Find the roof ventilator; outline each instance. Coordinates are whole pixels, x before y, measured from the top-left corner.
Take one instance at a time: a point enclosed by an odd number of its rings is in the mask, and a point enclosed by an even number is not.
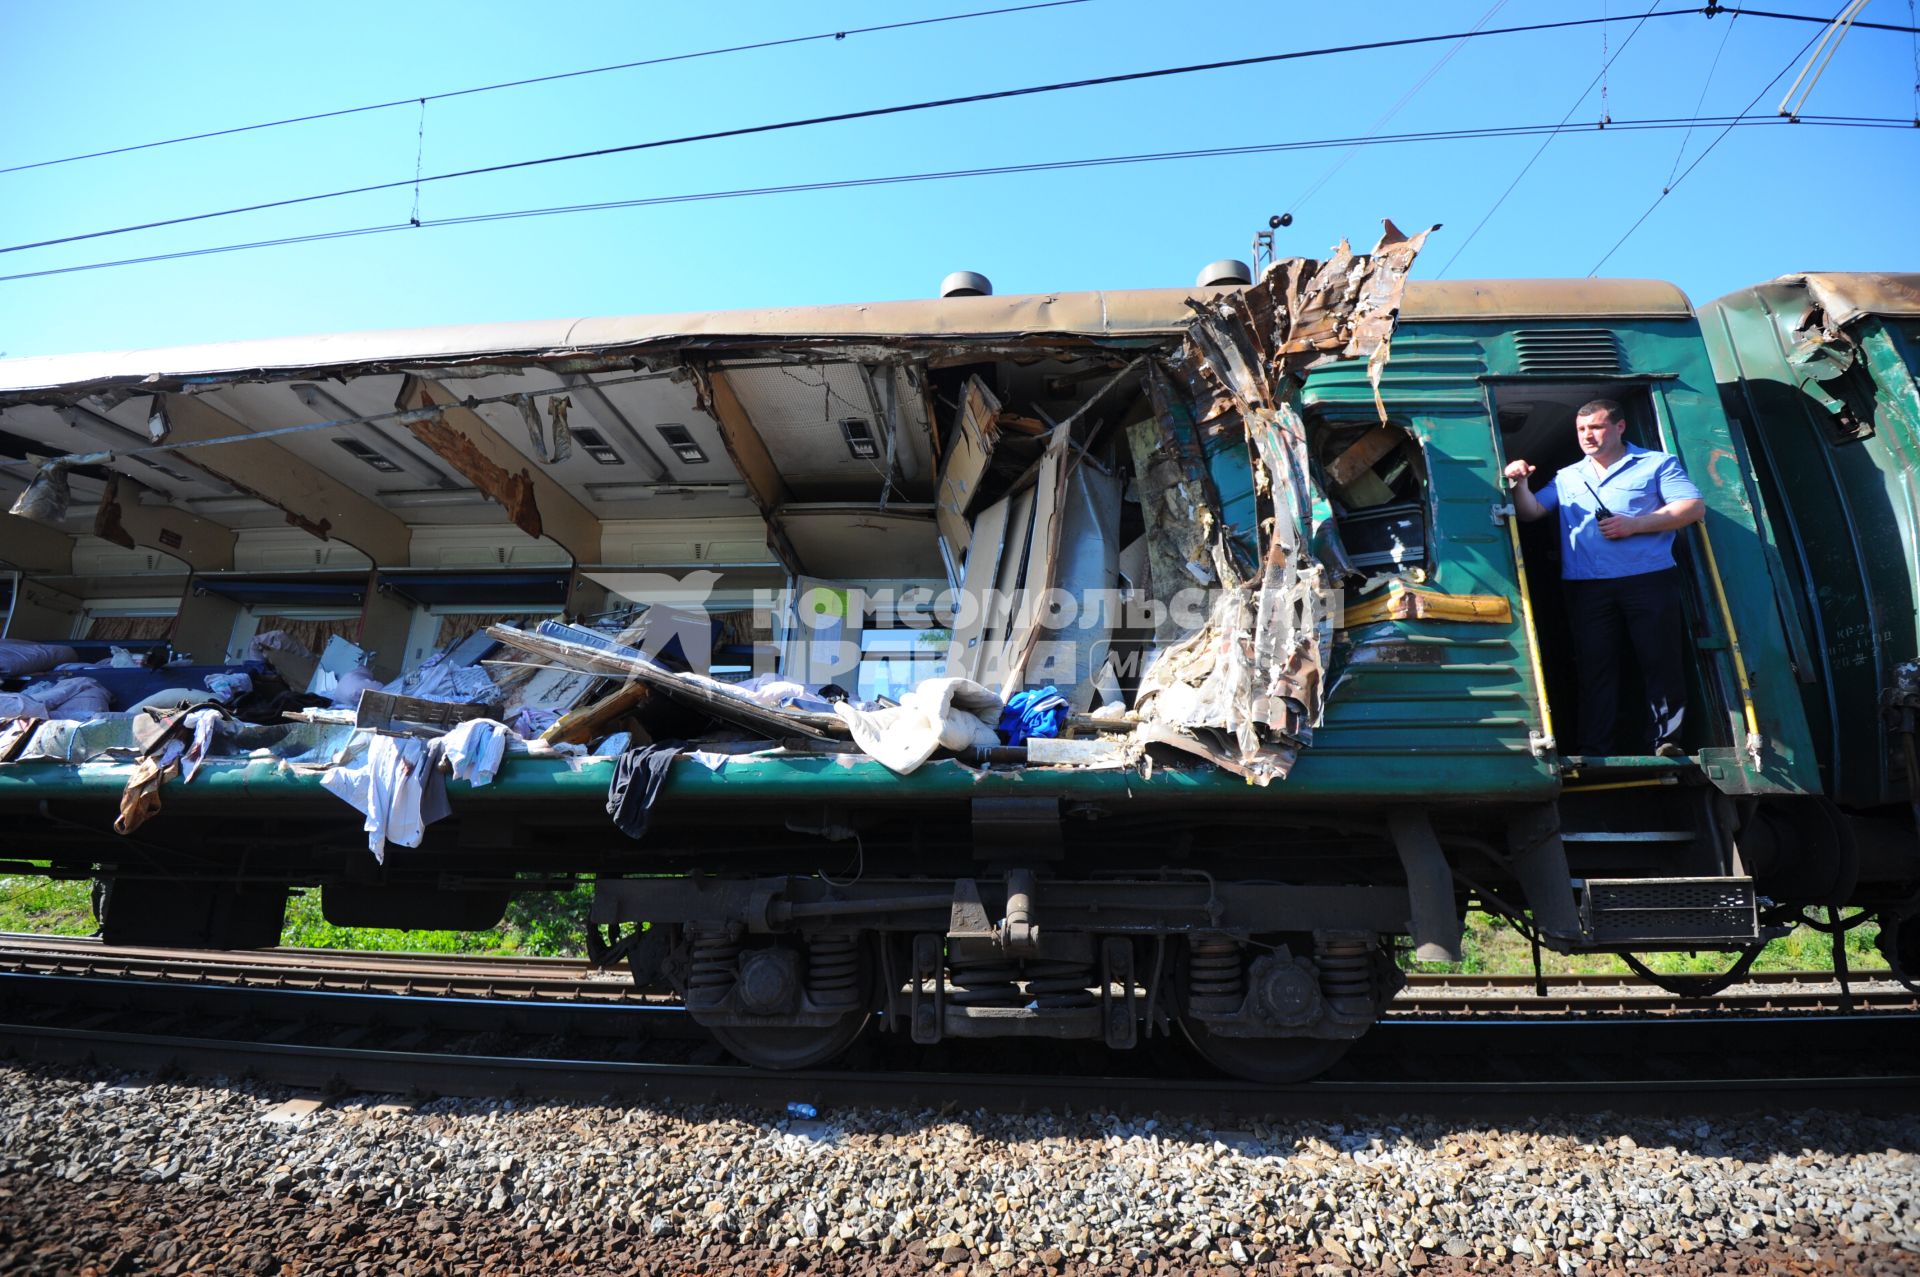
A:
[[[1195,287],[1243,286],[1252,284],[1252,268],[1247,263],[1234,259],[1222,259],[1210,263],[1199,272],[1195,281]]]
[[[950,273],[941,282],[939,295],[943,298],[981,296],[991,296],[993,291],[991,282],[987,277],[975,272],[962,270]]]

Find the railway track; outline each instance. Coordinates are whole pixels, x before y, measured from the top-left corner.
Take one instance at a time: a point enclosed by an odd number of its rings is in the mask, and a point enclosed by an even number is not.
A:
[[[287,951],[238,955],[111,949],[90,941],[0,936],[0,1049],[23,1061],[106,1064],[122,1070],[208,1076],[252,1075],[295,1087],[423,1094],[652,1097],[779,1105],[798,1098],[820,1106],[867,1104],[1024,1110],[1067,1106],[1248,1115],[1413,1110],[1470,1114],[1639,1108],[1655,1112],[1683,1097],[1691,1108],[1759,1109],[1775,1104],[1886,1108],[1920,1098],[1920,1011],[1910,994],[1856,993],[1854,1014],[1822,1014],[1839,990],[1807,974],[1761,977],[1757,990],[1683,1015],[1679,1000],[1618,980],[1580,979],[1548,1001],[1556,1013],[1509,1014],[1507,1003],[1535,997],[1493,977],[1467,977],[1467,989],[1448,992],[1448,977],[1416,977],[1415,992],[1326,1076],[1297,1086],[1263,1087],[1209,1077],[1176,1040],[1153,1039],[1138,1051],[1113,1055],[1064,1043],[964,1042],[919,1049],[891,1034],[868,1033],[837,1069],[778,1075],[735,1066],[674,1006],[636,996],[624,980],[573,961]]]
[[[635,989],[623,968],[599,969],[582,959],[504,957],[285,948],[239,952],[104,946],[96,938],[0,933],[0,972],[102,976],[155,981],[306,990],[624,1006],[654,1005],[659,999]],[[1733,988],[1709,1000],[1682,999],[1633,976],[1579,974],[1548,977],[1546,995],[1537,993],[1533,976],[1446,973],[1413,975],[1386,1013],[1393,1018],[1433,1016],[1464,1018],[1630,1014],[1669,1017],[1747,1013],[1891,1011],[1920,1013],[1920,997],[1876,971],[1855,973],[1846,991],[1826,972],[1754,972]]]

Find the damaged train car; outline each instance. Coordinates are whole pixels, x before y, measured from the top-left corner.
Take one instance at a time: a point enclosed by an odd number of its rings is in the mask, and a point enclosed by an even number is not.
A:
[[[1826,626],[1858,623],[1825,589],[1845,545],[1781,527],[1799,475],[1753,464],[1755,416],[1729,415],[1692,307],[1672,286],[1636,281],[1407,282],[1423,238],[1390,231],[1372,253],[1278,262],[1251,283],[370,334],[0,363],[0,470],[15,505],[0,527],[9,591],[0,703],[0,803],[13,870],[93,879],[106,941],[240,947],[276,944],[289,891],[313,890],[342,925],[486,928],[515,894],[594,882],[591,951],[681,1002],[738,1058],[775,1069],[821,1063],[870,1030],[923,1042],[1013,1035],[1131,1045],[1180,1031],[1226,1072],[1266,1080],[1311,1076],[1363,1035],[1399,985],[1398,953],[1457,960],[1464,908],[1501,912],[1553,951],[1754,951],[1811,905],[1857,905],[1910,963],[1920,861],[1910,809],[1915,676],[1911,578],[1876,570],[1875,663],[1849,663]],[[1684,756],[1572,756],[1561,744],[1577,678],[1548,535],[1518,526],[1499,478],[1506,457],[1575,461],[1574,410],[1601,395],[1624,405],[1633,439],[1678,455],[1704,489],[1708,517],[1680,543],[1692,705]],[[1876,436],[1912,483],[1912,333],[1903,336],[1907,388]],[[1862,525],[1889,510],[1854,499]]]

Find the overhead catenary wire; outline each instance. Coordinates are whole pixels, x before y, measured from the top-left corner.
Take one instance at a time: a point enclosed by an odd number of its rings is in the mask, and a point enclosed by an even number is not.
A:
[[[523,78],[269,120],[1,167],[0,175],[277,128],[392,109],[413,104],[464,97],[567,80],[738,53],[765,50],[823,41],[841,42],[851,36],[886,32],[1089,3],[1093,0],[1040,0],[1040,2],[786,37]]]
[[[1549,132],[1502,192],[1441,266],[1435,277],[1444,279],[1455,263],[1518,187],[1558,134]],[[1656,0],[1641,16],[1618,49],[1605,59],[1601,69],[1569,107],[1560,123],[1564,127],[1600,82],[1611,62],[1621,57],[1647,20],[1651,18],[1664,0]]]
[[[0,247],[0,253],[11,253],[409,187],[670,147],[914,113],[1084,89],[1308,59],[1477,38],[1589,27],[1609,22],[1628,20],[1624,17],[1588,18],[1362,42],[1121,73],[744,126],[462,169],[415,179],[410,177],[44,239]],[[1707,6],[1666,11],[1660,17],[1679,17],[1709,12]]]
[[[0,283],[258,249],[405,231],[600,211],[1019,174],[1348,147],[1598,132],[1591,124],[1568,125],[1558,124],[1467,129],[1309,140],[1118,155],[783,184],[498,211],[411,222],[401,221],[188,249],[0,275]],[[1739,117],[1620,120],[1607,127],[1606,132],[1675,130],[1719,124],[1758,127],[1793,126],[1781,117]],[[1894,117],[1802,116],[1798,126],[1912,130],[1911,121]]]
[[[1648,206],[1586,274],[1591,278],[1647,220],[1659,206],[1713,151],[1734,129],[1747,121],[1753,108],[1794,65],[1807,54],[1819,37],[1816,32],[1753,97],[1738,115],[1727,121],[1721,131],[1681,173],[1666,185]],[[1768,118],[1778,119],[1791,124],[1795,122],[1790,118],[1776,115]]]
[[[1738,21],[1737,17],[1728,22],[1704,79],[1694,112],[1696,120],[1704,106],[1704,102],[1733,30]],[[1667,179],[1667,189],[1671,187],[1694,129],[1690,127],[1683,135]]]
[[[22,172],[259,131],[386,110],[421,102],[444,100],[710,57],[825,41],[844,41],[847,37],[1090,3],[1094,0],[1044,0],[1034,3],[795,36],[656,57],[463,88],[214,129],[0,167],[0,175]],[[1710,5],[1675,13],[1733,14],[1802,22],[1828,21],[1811,15]],[[1855,21],[1854,27],[1920,36],[1909,2],[1910,22],[1906,25]],[[1920,100],[1920,76],[1916,77],[1916,98]],[[1612,18],[1593,21],[1618,21]]]
[[[1915,25],[1910,39],[1914,48],[1914,123],[1920,126],[1920,25]],[[1907,0],[1907,20],[1910,24],[1914,18],[1914,0]]]
[[[1453,58],[1467,44],[1464,37],[1448,47],[1423,75],[1405,90],[1398,99],[1374,120],[1368,131],[1368,136],[1373,136],[1386,126]],[[1358,148],[1349,148],[1329,164],[1305,189],[1300,195],[1283,206],[1289,213],[1296,213],[1358,154]],[[1487,25],[1509,0],[1495,0],[1474,25],[1474,32]]]

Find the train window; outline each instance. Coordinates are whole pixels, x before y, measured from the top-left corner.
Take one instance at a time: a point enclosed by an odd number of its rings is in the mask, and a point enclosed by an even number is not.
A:
[[[1365,576],[1423,566],[1427,560],[1426,463],[1420,444],[1403,424],[1372,422],[1329,424],[1311,433],[1314,456],[1331,496],[1342,547],[1351,566]]]

